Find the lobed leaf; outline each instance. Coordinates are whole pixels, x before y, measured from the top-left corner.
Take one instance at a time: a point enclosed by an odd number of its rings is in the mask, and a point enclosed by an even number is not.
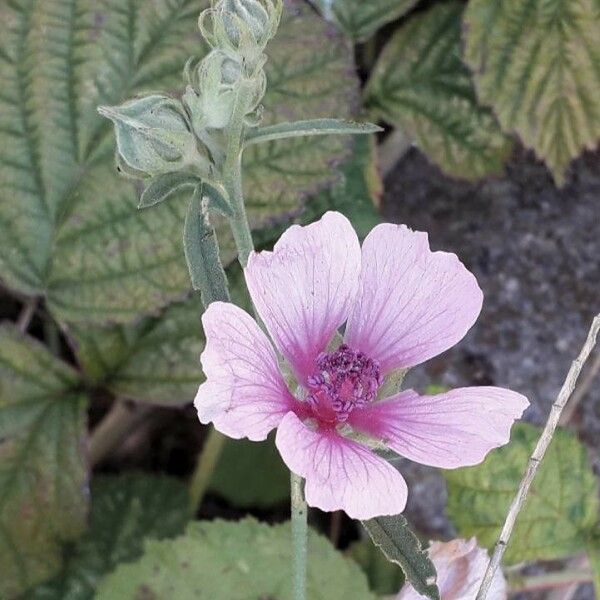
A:
[[[0,574],[0,597],[11,599],[59,571],[62,555],[61,543],[77,538],[84,531],[87,508],[87,470],[84,458],[84,446],[87,427],[86,400],[78,391],[79,381],[76,373],[48,352],[46,348],[8,324],[0,327]]]
[[[191,523],[184,535],[172,541],[148,542],[144,556],[136,563],[120,567],[102,582],[96,600],[151,598],[155,600],[243,600],[263,598],[291,599],[291,533],[289,524],[271,526],[249,519],[236,522],[213,521]],[[374,596],[369,592],[365,578],[357,565],[337,552],[325,538],[311,532],[309,537],[307,597],[313,600],[374,600]]]
[[[533,149],[547,164],[559,185],[564,183],[566,170],[571,161],[586,149],[594,149],[600,138],[600,54],[598,47],[600,36],[600,6],[596,0],[547,1],[543,0],[472,0],[468,5],[465,15],[465,59],[473,71],[480,101],[492,107],[504,131],[518,134],[526,146]]]
[[[44,295],[54,316],[65,322],[124,323],[155,312],[187,295],[190,288],[181,239],[189,194],[180,193],[146,211],[137,212],[139,188],[119,176],[114,165],[115,140],[110,122],[97,114],[98,105],[117,105],[139,93],[160,90],[176,93],[183,86],[181,71],[188,56],[205,52],[197,30],[197,17],[209,0],[16,0],[0,4],[0,145],[10,150],[0,155],[0,275],[8,286],[27,295]],[[279,35],[272,45],[267,70],[271,85],[265,100],[267,123],[330,116],[350,117],[357,103],[357,80],[349,46],[340,37],[327,32],[327,25],[303,4],[289,0]],[[348,141],[306,138],[292,141],[273,141],[246,152],[248,213],[254,225],[273,221],[298,210],[303,195],[330,185],[338,176],[333,166],[348,153]],[[225,263],[235,259],[234,245],[225,226],[219,225]],[[319,53],[311,52],[318,43]]]
[[[502,171],[504,162],[511,150],[511,142],[501,131],[491,111],[478,103],[471,76],[461,57],[461,22],[463,4],[452,1],[433,6],[426,12],[412,18],[394,34],[382,52],[369,81],[365,93],[365,101],[374,114],[404,131],[426,154],[448,174],[467,179],[474,179]]]
[[[319,7],[325,17],[337,23],[346,34],[356,41],[364,41],[371,37],[382,26],[399,18],[408,12],[417,4],[418,0],[314,0],[315,4]]]
[[[189,519],[187,508],[188,498],[186,487],[178,480],[162,476],[129,474],[117,476],[102,476],[95,479],[92,485],[92,507],[89,530],[68,553],[61,573],[51,581],[35,588],[25,595],[22,600],[93,600],[99,580],[109,573],[121,564],[137,559],[143,553],[143,543],[148,539],[161,539],[175,536],[181,533]]]
[[[437,573],[435,567],[429,558],[426,551],[422,549],[420,542],[409,526],[405,518],[401,515],[385,516],[363,521],[363,525],[376,546],[381,550],[388,560],[400,566],[404,573],[407,581],[411,583],[415,590],[420,594],[433,600],[440,600],[439,590],[436,584]]]
[[[585,447],[570,432],[558,430],[539,469],[530,491],[525,505],[519,516],[505,555],[508,564],[526,561],[558,559],[582,551],[598,516],[597,482],[589,464]],[[476,536],[480,545],[491,549],[494,545],[534,447],[540,435],[538,428],[522,423],[514,426],[510,444],[491,453],[482,465],[451,471],[443,471],[449,487],[448,514],[463,537]]]

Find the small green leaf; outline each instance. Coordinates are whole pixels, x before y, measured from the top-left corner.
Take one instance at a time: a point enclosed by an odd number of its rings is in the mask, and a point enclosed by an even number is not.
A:
[[[369,123],[360,123],[339,119],[328,119],[324,118],[284,123],[262,127],[258,127],[249,131],[245,139],[245,146],[277,140],[318,135],[361,135],[375,133],[383,130],[379,126]]]
[[[184,249],[193,288],[201,292],[203,303],[206,306],[215,301],[228,301],[229,297],[227,281],[220,258],[219,247],[215,231],[209,220],[208,207],[203,205],[202,195],[203,190],[201,185],[195,192],[190,202],[184,225]]]
[[[177,480],[161,476],[127,474],[116,477],[100,477],[94,480],[92,487],[92,507],[89,530],[66,555],[66,562],[60,574],[51,581],[32,590],[21,600],[93,600],[100,577],[110,572],[121,564],[137,559],[142,553],[145,540],[173,537],[181,533],[189,519],[187,508],[188,499],[186,486]]]
[[[600,56],[597,49],[600,36],[600,9],[597,0],[573,0],[549,2],[545,0],[471,0],[465,12],[465,58],[472,70],[480,100],[493,108],[503,129],[518,134],[526,146],[533,149],[547,164],[559,185],[564,183],[566,170],[572,160],[586,149],[594,149],[600,138]]]
[[[212,521],[191,523],[184,535],[172,541],[148,542],[144,556],[136,563],[120,567],[101,584],[96,600],[137,600],[141,598],[156,600],[196,600],[203,598],[214,600],[236,600],[263,599],[291,600],[291,533],[289,524],[271,526],[247,519],[237,522]],[[326,539],[311,531],[309,536],[307,598],[334,600],[376,600],[369,591],[366,580],[357,565],[337,552]]]
[[[558,430],[538,471],[523,509],[520,513],[505,555],[508,564],[527,561],[556,559],[581,552],[598,517],[597,482],[588,462],[586,449],[573,434],[563,430]],[[530,456],[540,435],[540,430],[530,425],[518,424],[513,427],[512,440],[508,445],[491,453],[482,465],[451,471],[443,471],[449,487],[448,514],[463,537],[476,536],[481,545],[491,549],[496,541],[510,504],[516,492]]]
[[[314,0],[315,4],[319,7],[325,17],[337,23],[347,35],[356,41],[364,41],[371,37],[380,27],[399,18],[408,12],[417,4],[418,0]]]
[[[375,114],[398,127],[417,143],[426,154],[448,174],[467,179],[475,179],[493,173],[501,172],[512,146],[510,141],[501,131],[491,111],[478,104],[470,72],[461,60],[461,20],[463,7],[461,3],[452,1],[435,5],[425,13],[416,15],[394,34],[384,49],[376,65],[366,90],[365,101]]]
[[[46,348],[9,325],[1,325],[0,331],[0,597],[11,599],[38,583],[54,575],[60,568],[62,556],[62,543],[76,539],[84,531],[87,509],[87,470],[84,458],[84,445],[87,432],[86,399],[76,390],[80,384],[77,373],[48,352]]]
[[[142,194],[139,203],[138,208],[142,209],[151,207],[169,198],[183,188],[194,188],[200,183],[200,179],[193,175],[183,172],[174,172],[161,175],[153,178]]]
[[[267,508],[286,501],[289,497],[289,470],[285,467],[272,439],[262,442],[252,442],[248,440],[231,440],[226,444],[210,482],[210,491],[221,496],[234,506],[245,508],[257,507],[262,508]]]
[[[348,548],[348,553],[361,567],[367,576],[371,590],[379,595],[390,595],[394,596],[402,587],[405,580],[402,569],[397,565],[389,561],[385,556],[372,542],[368,537],[360,541],[355,542]]]
[[[409,526],[405,518],[401,515],[379,517],[362,522],[374,543],[390,561],[401,567],[407,579],[419,593],[433,600],[440,600],[439,592],[436,582],[437,575],[435,567],[429,558],[426,551],[422,549],[420,542]]]

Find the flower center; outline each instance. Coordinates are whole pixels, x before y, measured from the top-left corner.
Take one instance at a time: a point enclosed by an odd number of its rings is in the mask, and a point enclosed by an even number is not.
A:
[[[377,361],[371,359],[361,352],[353,350],[343,343],[336,351],[329,353],[321,353],[316,361],[317,372],[307,379],[309,394],[307,401],[318,420],[334,423],[345,422],[353,409],[364,407],[375,398],[378,388],[383,382]]]

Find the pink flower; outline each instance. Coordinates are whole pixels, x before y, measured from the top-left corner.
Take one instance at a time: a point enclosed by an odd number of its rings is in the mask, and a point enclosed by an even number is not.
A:
[[[414,461],[446,469],[480,463],[491,449],[507,443],[512,423],[528,405],[526,398],[512,391],[493,387],[464,388],[433,396],[421,396],[409,389],[380,400],[377,393],[388,375],[426,361],[457,343],[475,322],[482,306],[482,293],[474,277],[453,254],[430,251],[426,234],[391,224],[378,225],[369,233],[361,249],[355,232],[346,217],[332,211],[307,227],[291,226],[270,252],[252,253],[244,275],[255,306],[278,351],[289,366],[298,385],[289,386],[276,350],[253,318],[233,304],[214,302],[202,316],[207,343],[201,359],[207,379],[200,387],[195,402],[201,423],[210,423],[229,437],[262,441],[277,427],[276,444],[288,468],[304,479],[307,504],[328,511],[343,509],[350,517],[360,519],[400,513],[406,505],[407,485],[397,469],[373,452],[365,440],[373,440]],[[346,322],[342,346],[335,333]]]
[[[441,600],[475,600],[478,591],[484,576],[489,560],[487,551],[477,546],[476,539],[467,540],[457,539],[447,543],[434,542],[430,545],[428,553],[437,570],[437,581]],[[502,572],[499,568],[495,574],[490,588],[487,595],[488,600],[505,600],[507,596],[507,586]],[[421,595],[410,584],[406,583],[395,600],[420,600],[426,597]]]

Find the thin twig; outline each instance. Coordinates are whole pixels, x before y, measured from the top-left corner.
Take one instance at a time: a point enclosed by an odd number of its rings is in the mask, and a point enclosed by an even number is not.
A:
[[[593,575],[589,569],[573,569],[547,573],[531,576],[524,576],[510,580],[509,583],[511,592],[518,592],[551,589],[578,584],[592,582]]]
[[[93,431],[90,439],[89,452],[89,460],[92,467],[102,460],[126,438],[148,415],[153,408],[148,405],[139,405],[123,400],[116,400],[110,411]]]
[[[599,351],[584,374],[579,384],[576,388],[571,398],[568,402],[560,418],[559,425],[563,426],[568,424],[573,417],[579,404],[591,387],[596,377],[600,372],[600,353]]]
[[[196,467],[189,485],[189,507],[192,514],[196,514],[200,507],[205,493],[208,488],[213,474],[227,440],[227,438],[213,427],[211,427],[198,458]]]
[[[38,304],[38,298],[34,297],[26,301],[24,305],[18,318],[17,325],[18,328],[21,333],[26,333],[28,329],[32,319],[36,311]]]
[[[550,443],[559,421],[563,409],[574,390],[577,380],[586,361],[595,345],[597,336],[600,329],[600,314],[594,318],[585,343],[578,357],[572,364],[565,381],[553,406],[541,436],[529,460],[527,468],[508,512],[506,519],[476,598],[476,600],[485,600],[494,575],[500,564],[509,541],[518,515],[523,506],[533,480]]]
[[[292,539],[293,563],[293,596],[294,600],[306,600],[307,554],[307,543],[308,529],[307,522],[308,508],[304,497],[303,486],[303,479],[292,472],[291,473],[291,517]]]
[[[575,596],[579,587],[582,582],[578,581],[574,581],[568,585],[549,592],[546,600],[572,600]],[[568,561],[565,569],[566,571],[573,570],[584,570],[590,567],[588,558],[585,554],[574,558]],[[590,572],[590,579],[585,582],[593,580],[593,573]]]
[[[412,141],[401,129],[395,129],[385,138],[379,147],[378,153],[379,157],[379,166],[383,177],[386,177],[412,146]]]

